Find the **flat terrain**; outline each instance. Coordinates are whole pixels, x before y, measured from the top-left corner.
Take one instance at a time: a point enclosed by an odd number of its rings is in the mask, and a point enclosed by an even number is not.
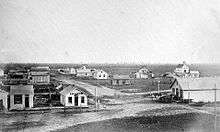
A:
[[[70,112],[42,113],[31,114],[25,113],[16,113],[4,115],[1,115],[0,122],[0,131],[37,131],[77,131],[100,131],[104,130],[109,131],[120,130],[118,131],[136,130],[140,131],[145,130],[180,130],[181,126],[178,128],[169,124],[173,127],[164,128],[165,124],[160,121],[164,120],[165,122],[174,121],[178,122],[185,121],[189,121],[194,123],[197,125],[188,126],[193,128],[184,128],[189,125],[183,125],[184,130],[190,130],[199,128],[199,129],[203,126],[203,122],[199,122],[199,124],[196,123],[202,119],[205,122],[210,124],[209,128],[213,128],[213,115],[207,112],[182,105],[174,104],[167,104],[153,103],[150,99],[139,97],[123,97],[116,99],[109,99],[110,103],[105,104],[106,110],[104,111],[92,112],[80,113]]]

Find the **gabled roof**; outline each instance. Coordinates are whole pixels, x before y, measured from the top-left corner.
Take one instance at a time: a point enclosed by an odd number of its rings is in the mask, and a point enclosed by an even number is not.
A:
[[[214,89],[216,84],[216,88],[219,89],[220,89],[220,77],[202,77],[200,78],[177,78],[176,80],[183,90],[201,90]]]
[[[183,64],[179,64],[178,63],[177,68],[181,68],[185,65]]]
[[[74,90],[76,90],[83,93],[84,94],[86,94],[88,96],[92,96],[92,94],[91,94],[83,88],[72,84],[64,84],[61,91],[60,90],[60,94],[64,95],[68,94]]]
[[[10,88],[10,94],[29,94],[33,95],[34,93],[33,85],[11,85]]]

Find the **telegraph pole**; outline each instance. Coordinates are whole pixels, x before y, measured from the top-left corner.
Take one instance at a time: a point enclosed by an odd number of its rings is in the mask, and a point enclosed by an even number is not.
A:
[[[189,89],[188,94],[188,103],[190,103],[190,89],[189,84],[189,80],[187,81],[188,91]]]
[[[217,118],[216,105],[217,96],[217,92],[216,83],[214,86],[214,106],[215,104],[214,109],[215,120],[214,125],[214,131],[217,132],[217,128],[216,130],[217,124]]]

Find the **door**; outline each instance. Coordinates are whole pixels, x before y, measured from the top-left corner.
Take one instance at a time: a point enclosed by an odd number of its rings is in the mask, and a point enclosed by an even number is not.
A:
[[[78,106],[78,95],[75,95],[74,100],[75,106]]]
[[[25,95],[25,107],[28,108],[29,106],[29,95]]]
[[[4,100],[0,99],[0,111],[3,110],[4,105],[3,107],[3,101]]]

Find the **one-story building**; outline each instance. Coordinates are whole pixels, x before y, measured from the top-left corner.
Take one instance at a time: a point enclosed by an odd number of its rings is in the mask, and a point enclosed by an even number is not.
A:
[[[220,101],[220,77],[204,77],[200,78],[176,78],[174,82],[173,82],[171,86],[172,94],[181,99],[191,99],[195,102],[200,102],[198,101],[207,102],[214,102],[215,98],[215,91],[216,93],[216,100],[219,101]],[[216,92],[215,90],[216,88]]]
[[[132,78],[129,77],[129,75],[113,75],[113,76],[110,80],[110,84],[114,86],[129,85],[133,84],[132,83]]]
[[[68,84],[70,85],[63,86],[62,90],[60,92],[60,101],[62,105],[67,106],[85,107],[88,107],[88,93],[80,87],[78,86],[72,85]]]
[[[13,109],[19,110],[28,109],[33,107],[33,100],[34,92],[33,85],[11,85],[10,88],[10,93],[9,91],[10,99],[10,106],[9,110],[15,110]]]

